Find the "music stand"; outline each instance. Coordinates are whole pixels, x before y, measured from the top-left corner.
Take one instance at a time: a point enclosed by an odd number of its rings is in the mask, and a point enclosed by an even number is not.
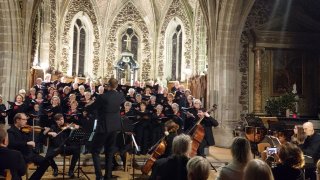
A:
[[[71,136],[70,141],[75,144],[80,146],[78,147],[80,147],[84,145],[85,145],[88,140],[90,136],[90,134],[85,132],[81,129],[72,130],[75,132],[73,132],[73,136]],[[77,171],[78,176],[77,176],[79,179],[80,175],[80,170],[82,174],[89,180],[90,180],[90,179],[86,173],[85,173],[80,165],[81,156],[80,155],[81,155],[81,151],[79,151],[79,156],[78,165],[77,169],[74,171]]]
[[[140,150],[136,142],[135,138],[133,134],[131,134],[132,143],[132,147],[134,151],[133,152],[133,156],[131,161],[131,165],[133,170],[133,180],[135,179],[135,168],[133,168],[133,162],[135,158],[135,154],[137,154]]]

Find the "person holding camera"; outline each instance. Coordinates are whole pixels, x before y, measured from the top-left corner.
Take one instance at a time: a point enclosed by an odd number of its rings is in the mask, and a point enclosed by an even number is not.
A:
[[[279,153],[273,155],[277,156],[278,162],[276,166],[272,168],[273,175],[275,180],[289,179],[292,180],[304,180],[304,173],[302,169],[305,163],[303,153],[299,147],[298,148],[295,144],[289,143],[285,143],[280,146]]]

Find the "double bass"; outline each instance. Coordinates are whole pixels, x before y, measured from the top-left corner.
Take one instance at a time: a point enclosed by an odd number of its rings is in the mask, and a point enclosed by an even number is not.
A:
[[[204,117],[197,121],[197,122],[189,131],[187,134],[190,134],[193,130],[192,136],[191,134],[192,144],[192,150],[190,154],[190,157],[194,157],[197,153],[197,151],[200,145],[203,140],[205,135],[205,131],[202,125],[200,124],[204,118]],[[217,105],[215,103],[211,109],[207,111],[208,114],[215,111],[217,109]]]
[[[152,152],[150,158],[146,161],[145,165],[141,168],[141,171],[142,173],[147,175],[150,172],[153,165],[158,158],[165,153],[165,152],[167,145],[165,138],[169,135],[169,132],[175,132],[179,129],[179,125],[178,125],[173,122],[167,126],[167,131],[165,131],[165,135],[153,146],[149,149],[151,149],[150,151]]]

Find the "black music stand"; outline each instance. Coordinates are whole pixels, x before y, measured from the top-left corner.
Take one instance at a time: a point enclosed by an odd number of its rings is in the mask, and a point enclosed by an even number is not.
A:
[[[80,146],[78,147],[80,147],[86,144],[90,136],[90,134],[85,132],[81,129],[72,130],[75,131],[71,134],[74,134],[70,137],[70,141],[75,144]],[[79,155],[78,166],[76,170],[78,175],[77,174],[78,179],[80,176],[80,172],[89,180],[91,180],[90,179],[86,173],[85,173],[80,165],[80,161],[81,157],[80,158],[81,152],[82,151],[79,151]]]
[[[133,155],[132,159],[131,164],[133,171],[133,175],[132,173],[133,179],[134,180],[135,178],[135,168],[133,166],[133,162],[135,158],[135,154],[137,154],[140,150],[137,144],[133,134],[131,134],[132,144],[133,151]]]

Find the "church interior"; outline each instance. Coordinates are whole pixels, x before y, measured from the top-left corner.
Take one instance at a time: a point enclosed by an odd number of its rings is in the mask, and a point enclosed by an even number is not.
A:
[[[6,109],[0,109],[3,115],[10,107],[21,90],[28,96],[40,77],[46,85],[54,84],[52,91],[58,90],[57,84],[69,85],[71,92],[75,89],[72,83],[77,82],[77,86],[83,84],[90,92],[91,82],[97,88],[106,84],[110,78],[116,78],[126,94],[130,87],[148,88],[155,94],[165,89],[177,98],[175,88],[184,93],[188,90],[192,98],[201,101],[203,107],[207,110],[214,108],[210,115],[220,124],[216,127],[212,127],[215,145],[204,149],[211,165],[209,179],[216,178],[221,167],[232,160],[230,147],[236,136],[244,137],[250,141],[252,147],[257,146],[271,130],[279,131],[279,128],[293,136],[295,126],[311,122],[315,131],[320,131],[320,48],[320,1],[315,0],[143,0],[0,0],[0,98]],[[128,171],[116,170],[117,179],[131,179],[135,169],[132,164]],[[89,174],[89,179],[95,179],[93,165],[84,168]],[[150,155],[137,155],[137,162],[140,166]],[[44,179],[54,179],[49,169],[45,174]],[[83,154],[80,159],[84,165],[84,159],[90,159],[88,154]],[[57,159],[60,173],[63,157]],[[140,170],[136,170],[138,178],[146,178],[141,176]],[[266,130],[257,126],[261,122]],[[4,117],[6,124],[10,124],[8,118]],[[181,113],[188,106],[181,106]],[[50,92],[51,88],[46,87],[46,91]],[[187,104],[188,99],[183,95]],[[64,92],[64,86],[60,90]]]

